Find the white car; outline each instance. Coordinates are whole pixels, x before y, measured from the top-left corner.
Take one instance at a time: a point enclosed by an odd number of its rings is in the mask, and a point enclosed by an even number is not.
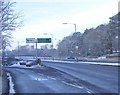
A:
[[[26,65],[26,67],[31,67],[33,63],[31,62],[27,62]]]

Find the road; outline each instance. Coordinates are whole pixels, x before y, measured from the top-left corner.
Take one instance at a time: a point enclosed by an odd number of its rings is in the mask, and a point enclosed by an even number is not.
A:
[[[111,92],[113,93],[118,92],[118,68],[120,67],[115,66],[99,65],[91,64],[69,63],[65,63],[53,62],[55,63],[51,62],[45,62],[44,60],[44,64],[48,66],[52,67],[65,72],[79,79],[81,83],[89,89],[92,91],[90,92],[98,92],[102,93],[101,92],[105,93],[107,92]]]
[[[118,91],[118,67],[112,66],[104,66],[88,64],[80,64],[74,63],[76,64],[70,63],[59,63],[61,62],[56,63],[50,62],[45,62],[44,60],[43,64],[45,65],[44,67],[36,68],[28,68],[10,67],[6,67],[3,69],[11,74],[14,85],[14,89],[16,93],[97,93],[117,93]]]

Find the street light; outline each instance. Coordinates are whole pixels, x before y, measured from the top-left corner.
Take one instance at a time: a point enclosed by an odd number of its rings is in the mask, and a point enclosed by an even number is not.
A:
[[[78,63],[78,48],[80,47],[76,46],[75,49],[76,47],[76,60]]]
[[[76,33],[76,24],[74,23],[62,23],[65,24],[70,24],[74,25],[75,31]],[[77,53],[76,55],[76,59],[78,62]],[[78,50],[78,46],[74,47],[77,49],[75,50]]]
[[[62,23],[65,24],[73,24],[75,28],[75,33],[76,31],[76,24],[74,23]]]
[[[44,33],[44,35],[48,35],[47,34],[51,35],[52,39],[51,44],[52,42],[52,50],[54,46],[53,45],[53,34],[49,33]]]
[[[20,52],[20,42],[26,42],[24,41],[13,41],[13,45],[15,43],[17,43],[17,56],[19,59],[21,55]]]

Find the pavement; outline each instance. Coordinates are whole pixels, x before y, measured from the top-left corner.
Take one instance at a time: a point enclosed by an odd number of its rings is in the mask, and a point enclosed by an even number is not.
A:
[[[6,94],[7,95],[9,92],[9,87],[8,89],[9,85],[9,82],[7,78],[7,74],[5,70],[3,70],[2,73],[2,79],[1,80],[2,84],[1,82],[2,86],[1,84],[2,88],[2,94]]]
[[[2,77],[0,75],[0,95],[2,92]]]
[[[55,63],[51,62],[44,62],[44,64],[50,67],[55,68],[61,71],[66,72],[66,73],[71,75],[79,79],[84,86],[87,87],[93,91],[98,92],[111,92],[115,93],[118,92],[118,68],[120,67],[116,66],[112,66],[93,64],[79,64],[75,63],[77,64],[63,63],[59,62]]]
[[[12,89],[14,89],[16,93],[89,93],[90,91],[86,87],[82,86],[77,79],[63,72],[61,72],[55,69],[48,67],[36,69],[34,68],[35,69],[28,68],[30,69],[26,68],[21,68],[9,67],[4,69],[11,73],[11,75],[13,78],[14,88]]]
[[[117,93],[118,91],[118,68],[120,67],[114,66],[108,66],[89,64],[73,64],[67,63],[69,64],[63,63],[61,65],[61,61],[60,63],[46,62],[44,62],[45,67],[35,68],[30,68],[12,67],[5,67],[4,70],[8,72],[9,72],[12,77],[14,85],[13,88],[14,89],[16,93],[33,93],[37,92],[38,93]],[[5,86],[5,79],[3,82]]]
[[[14,66],[4,67],[3,70],[2,77],[3,75],[2,82],[2,92],[4,93],[8,93],[8,89],[9,85],[7,78],[6,72],[9,72],[12,78],[13,84],[12,83],[13,90],[18,93],[36,93],[34,92],[41,93],[65,93],[70,93],[68,92],[75,93],[104,93],[108,92],[113,93],[117,93],[118,91],[118,70],[119,66],[117,64],[113,66],[114,65],[105,66],[107,65],[98,65],[103,63],[95,64],[94,62],[89,62],[92,64],[81,64],[85,62],[72,62],[56,60],[50,61],[52,60],[46,60],[48,61],[43,61],[44,66],[42,67],[35,67],[37,68],[30,67],[22,68],[24,67]],[[106,64],[110,64],[112,63],[108,63]],[[75,64],[70,64],[73,63]]]

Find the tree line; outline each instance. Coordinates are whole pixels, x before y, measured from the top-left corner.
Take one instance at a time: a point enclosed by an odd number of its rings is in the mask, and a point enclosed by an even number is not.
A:
[[[22,21],[21,17],[22,17],[20,13],[16,13],[14,9],[16,2],[7,1],[3,0],[1,0],[0,3],[0,58],[2,55],[3,60],[5,55],[5,50],[7,46],[11,46],[11,42],[10,44],[12,37],[12,32],[14,31],[21,26],[23,21]]]
[[[109,18],[109,23],[105,24],[102,24],[94,28],[86,29],[83,33],[79,32],[76,32],[71,35],[68,36],[63,38],[63,40],[58,43],[58,45],[57,49],[38,49],[38,55],[41,56],[49,56],[68,57],[78,57],[83,56],[87,57],[89,56],[96,57],[108,54],[111,54],[115,52],[118,52],[119,48],[118,40],[119,40],[120,21],[120,13],[117,14]],[[4,1],[0,1],[0,44],[1,42],[0,48],[2,55],[3,58],[4,56],[5,50],[7,46],[10,46],[10,44],[12,36],[12,32],[18,28],[22,25],[21,15],[20,14],[15,12],[14,8],[15,4],[15,2],[9,2],[11,1],[6,2]],[[24,50],[23,51],[21,47],[19,50],[20,55],[34,55],[34,49],[33,51],[29,51],[26,49]],[[17,55],[18,49],[14,50],[12,54],[15,55]]]
[[[117,48],[119,47],[118,40],[120,25],[120,18],[119,20],[120,13],[117,14],[109,18],[109,23],[105,24],[102,24],[98,26],[95,28],[86,29],[84,32],[85,33],[77,32],[76,32],[71,35],[66,37],[60,42],[59,41],[58,48],[59,55],[64,56],[91,56],[96,57],[108,54],[111,54],[115,52],[118,52],[119,49]]]
[[[119,13],[111,17],[110,18],[109,23],[105,24],[103,24],[99,25],[95,28],[86,29],[83,33],[79,32],[76,32],[71,35],[68,36],[63,38],[58,44],[58,45],[57,49],[48,49],[47,47],[43,49],[38,49],[38,56],[47,57],[64,57],[62,58],[71,57],[97,57],[102,56],[107,54],[111,54],[117,52],[118,52],[119,48],[118,49],[119,45],[118,43],[119,37],[118,39],[120,26],[120,21],[119,17],[120,13]],[[35,49],[31,50],[19,48],[20,54],[21,55],[30,55],[34,56],[35,54]],[[14,54],[18,55],[17,54],[18,50],[14,50]]]

